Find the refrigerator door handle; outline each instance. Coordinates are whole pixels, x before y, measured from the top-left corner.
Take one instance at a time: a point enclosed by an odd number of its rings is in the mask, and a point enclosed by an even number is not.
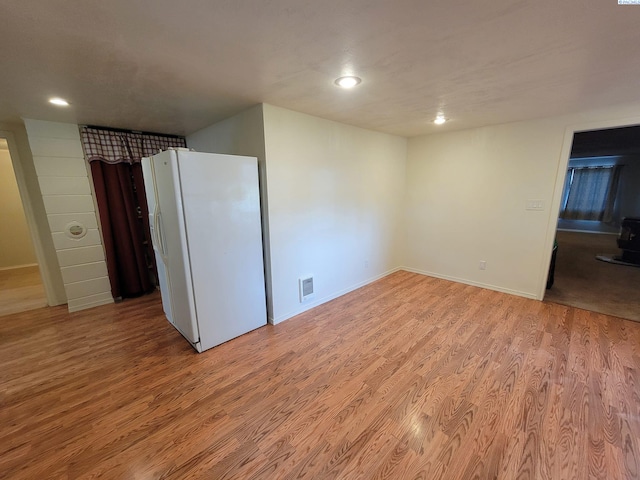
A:
[[[156,211],[156,223],[155,221],[157,240],[158,238],[158,244],[161,255],[166,258],[165,242],[164,235],[164,229],[162,223],[162,217],[161,212]]]
[[[157,205],[154,209],[153,214],[153,222],[152,237],[152,241],[153,245],[158,252],[161,253],[161,247],[159,242],[158,229],[159,229],[158,222],[158,218]]]

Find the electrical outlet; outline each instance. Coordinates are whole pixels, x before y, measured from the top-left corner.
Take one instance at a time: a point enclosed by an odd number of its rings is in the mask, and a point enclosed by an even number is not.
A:
[[[369,267],[369,261],[367,260],[365,260],[364,265],[365,269],[368,269]]]
[[[479,262],[479,269],[482,270],[486,270],[486,260],[485,262],[484,260]]]

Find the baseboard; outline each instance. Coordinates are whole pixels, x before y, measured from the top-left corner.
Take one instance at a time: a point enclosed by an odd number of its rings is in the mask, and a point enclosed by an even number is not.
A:
[[[272,325],[276,325],[282,322],[313,308],[339,297],[364,286],[396,272],[402,269],[402,267],[397,267],[383,273],[356,284],[349,287],[333,293],[318,300],[305,304],[294,311],[275,318],[268,317],[268,323]]]
[[[69,300],[68,303],[68,309],[70,313],[71,313],[103,305],[114,303],[114,300],[110,294],[99,294],[95,295],[92,295],[88,297],[82,297],[77,299]]]
[[[506,288],[494,285],[451,276],[439,274],[434,272],[425,271],[409,267],[402,267],[399,269],[423,275],[437,278],[454,282],[478,287],[518,296],[536,300],[540,300],[537,295],[530,293]]]
[[[18,269],[32,267],[36,267],[39,265],[36,263],[31,263],[29,264],[25,264],[13,266],[6,267],[2,267],[1,266],[0,271],[4,271]]]

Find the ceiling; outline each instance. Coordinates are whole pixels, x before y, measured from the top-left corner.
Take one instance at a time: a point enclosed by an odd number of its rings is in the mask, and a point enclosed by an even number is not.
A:
[[[20,117],[186,135],[261,102],[361,127],[404,136],[410,136],[557,115],[636,101],[640,88],[640,5],[617,5],[616,0],[496,0],[481,2],[469,0],[324,0],[181,0],[82,0],[3,0],[0,29],[0,121],[20,121]],[[353,90],[341,90],[332,82],[345,73],[359,75],[363,82]],[[50,96],[62,96],[73,104],[62,109],[46,103]],[[452,121],[439,127],[430,123],[440,110]]]

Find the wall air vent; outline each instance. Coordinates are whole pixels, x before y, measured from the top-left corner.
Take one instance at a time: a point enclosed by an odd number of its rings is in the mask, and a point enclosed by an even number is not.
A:
[[[299,288],[300,302],[304,302],[314,297],[314,288],[313,279],[312,275],[307,277],[301,278],[299,280]]]

